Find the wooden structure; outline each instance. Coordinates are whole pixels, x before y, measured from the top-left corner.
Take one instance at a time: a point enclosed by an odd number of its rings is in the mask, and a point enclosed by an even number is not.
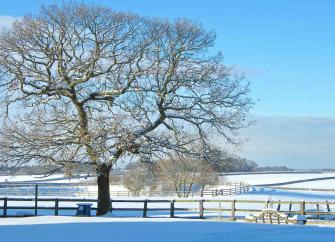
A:
[[[121,212],[127,212],[131,216],[140,216],[145,217],[162,214],[162,216],[179,217],[191,216],[193,218],[205,218],[225,220],[229,221],[244,220],[246,215],[251,214],[260,214],[265,209],[267,218],[271,210],[271,217],[273,223],[278,217],[281,222],[284,221],[283,213],[289,217],[296,215],[305,215],[308,220],[331,221],[335,221],[335,201],[324,201],[320,202],[312,201],[283,201],[241,200],[219,199],[198,199],[194,200],[188,199],[144,199],[139,200],[135,199],[111,199],[111,212],[118,213],[122,216]],[[0,198],[0,217],[18,216],[17,211],[21,214],[34,216],[44,214],[44,212],[39,212],[47,210],[56,216],[62,214],[66,211],[72,211],[74,216],[77,209],[76,203],[81,202],[88,202],[93,203],[92,211],[96,210],[97,199],[81,199],[59,198],[40,198],[36,196],[31,198],[5,197]],[[29,209],[30,213],[22,213],[19,211],[27,211]],[[272,211],[279,212],[277,214]],[[261,220],[263,215],[260,215]]]
[[[253,222],[257,223],[261,222],[264,223],[268,223],[272,224],[274,223],[281,224],[283,223],[288,224],[289,222],[293,222],[293,220],[290,220],[287,215],[279,212],[273,209],[263,209],[261,212],[255,215],[247,215],[245,218],[246,222]]]

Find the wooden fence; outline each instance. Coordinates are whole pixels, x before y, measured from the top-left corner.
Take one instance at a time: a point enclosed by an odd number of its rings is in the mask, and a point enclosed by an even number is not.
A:
[[[192,200],[186,199],[164,200],[159,200],[147,199],[143,200],[119,199],[111,199],[111,212],[116,213],[116,216],[123,216],[116,212],[128,212],[128,216],[140,216],[144,217],[153,216],[183,217],[196,218],[206,218],[235,221],[244,219],[246,215],[259,213],[265,208],[272,208],[282,213],[292,216],[297,214],[306,215],[308,220],[335,220],[335,201],[323,201],[319,202],[315,201],[274,201],[270,200],[266,201],[256,200],[218,200],[210,199]],[[96,210],[97,199],[76,199],[54,198],[16,198],[4,197],[0,199],[0,210],[2,210],[2,217],[21,216],[32,216],[43,215],[43,210],[51,210],[55,216],[61,215],[60,212],[66,210],[74,211],[69,215],[74,215],[77,208],[73,203],[80,202],[89,202],[94,203],[93,210]],[[26,214],[22,213],[11,214],[10,212],[16,212],[22,210],[31,210],[35,212]],[[26,206],[21,206],[23,202],[28,202],[34,205]],[[19,205],[15,205],[16,201],[21,203]],[[137,211],[137,215],[133,214]]]
[[[5,184],[7,183],[0,183],[0,196],[35,196],[38,192],[40,196],[49,197],[53,196],[58,197],[70,196],[73,197],[75,193],[75,195],[81,197],[94,197],[98,196],[97,191],[88,191],[85,189],[85,185],[76,183],[74,184],[58,184],[60,183],[55,184],[49,183],[45,184],[13,183]],[[211,189],[200,191],[180,192],[179,195],[181,197],[205,197],[212,196],[210,197],[227,196],[237,194],[241,194],[249,191],[249,184],[242,182],[230,182],[223,184],[228,187],[221,189]],[[172,197],[177,195],[175,191],[142,191],[135,196],[164,197]],[[111,197],[134,197],[134,195],[129,191],[110,191]],[[56,188],[63,188],[61,189],[54,189]]]

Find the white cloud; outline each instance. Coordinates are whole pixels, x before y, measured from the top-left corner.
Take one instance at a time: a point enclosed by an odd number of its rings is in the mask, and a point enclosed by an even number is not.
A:
[[[10,27],[13,22],[19,18],[11,16],[5,15],[0,15],[0,28],[5,28],[3,27],[7,28]]]

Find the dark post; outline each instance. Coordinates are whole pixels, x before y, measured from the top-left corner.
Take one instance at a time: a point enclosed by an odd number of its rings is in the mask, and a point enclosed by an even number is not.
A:
[[[146,199],[144,202],[143,215],[143,217],[147,217],[147,205],[148,201]]]
[[[320,219],[320,210],[319,203],[316,204],[317,208],[317,219]]]
[[[113,209],[112,202],[113,200],[111,198],[110,203],[110,210],[112,213]]]
[[[199,216],[201,219],[204,218],[204,200],[200,200],[199,203]]]
[[[292,203],[290,201],[289,208],[289,212],[293,211],[292,210]],[[291,216],[291,213],[287,214],[290,216]]]
[[[35,185],[35,216],[37,216],[38,202],[38,185]]]
[[[173,218],[174,216],[174,205],[175,201],[173,200],[171,201],[170,202],[170,217]]]
[[[270,201],[268,200],[267,199],[265,207],[266,209],[269,208]]]
[[[7,215],[7,197],[5,197],[4,200],[3,213],[3,217],[6,217]]]
[[[55,216],[58,216],[59,212],[59,200],[60,199],[56,198],[55,203]]]
[[[281,207],[281,200],[278,201],[277,211],[280,211]]]
[[[305,215],[305,201],[301,201],[300,204],[300,213],[301,215]]]
[[[236,200],[233,200],[232,202],[231,209],[231,213],[232,221],[235,221],[235,217],[236,205]]]
[[[328,201],[326,201],[327,211],[330,212],[331,211],[330,208]]]

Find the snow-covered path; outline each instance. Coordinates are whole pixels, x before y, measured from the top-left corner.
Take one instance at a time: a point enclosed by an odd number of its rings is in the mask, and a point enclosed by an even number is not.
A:
[[[266,242],[294,242],[298,241],[311,242],[319,241],[326,242],[333,242],[335,235],[335,228],[329,228],[309,226],[289,225],[272,225],[206,221],[198,220],[174,219],[145,219],[135,218],[131,219],[111,218],[103,218],[53,217],[41,217],[2,219],[0,217],[0,242],[90,242],[94,241],[105,242],[113,241],[122,242],[208,242],[245,242],[249,241]]]

